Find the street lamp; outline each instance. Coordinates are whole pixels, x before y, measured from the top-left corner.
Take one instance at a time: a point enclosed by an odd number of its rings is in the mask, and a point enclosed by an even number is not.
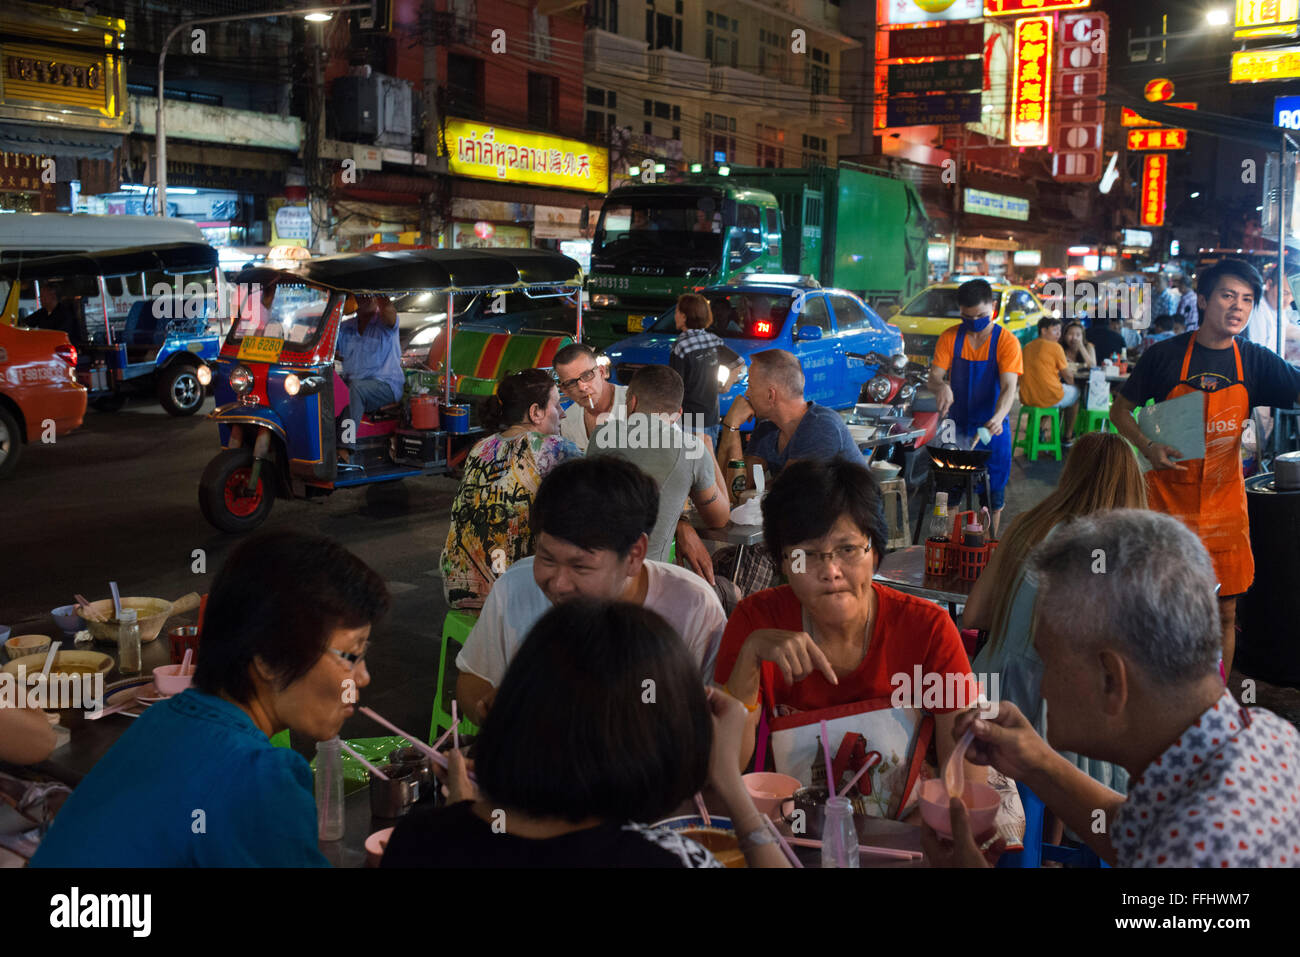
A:
[[[162,43],[158,64],[157,102],[156,109],[156,182],[157,186],[156,215],[165,217],[167,188],[164,76],[167,49],[174,38],[183,31],[201,25],[217,23],[300,15],[312,22],[325,22],[331,20],[334,14],[356,10],[371,10],[374,5],[370,2],[348,4],[336,7],[324,7],[285,9],[192,19],[180,23],[169,32]]]
[[[1206,20],[1209,25],[1217,27],[1227,26],[1230,21],[1230,12],[1225,8],[1214,8],[1206,11]]]

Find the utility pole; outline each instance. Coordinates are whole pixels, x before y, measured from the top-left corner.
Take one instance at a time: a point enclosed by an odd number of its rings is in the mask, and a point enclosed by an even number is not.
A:
[[[429,172],[441,174],[446,172],[446,159],[439,154],[441,126],[438,104],[438,56],[436,12],[431,1],[425,3],[421,18],[422,31],[423,73],[422,89],[423,137],[422,146]],[[435,191],[425,198],[421,228],[426,245],[437,246],[436,237],[449,211],[436,208],[436,198],[441,192]]]

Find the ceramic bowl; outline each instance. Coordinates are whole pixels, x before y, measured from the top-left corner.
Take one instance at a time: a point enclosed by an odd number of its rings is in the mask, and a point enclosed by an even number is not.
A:
[[[77,605],[63,605],[50,611],[58,628],[65,634],[72,634],[83,627],[83,620],[77,612]]]
[[[742,779],[757,809],[762,813],[770,817],[775,816],[784,800],[790,798],[801,786],[800,780],[791,776],[773,772],[754,772],[743,776]]]
[[[180,675],[181,664],[169,664],[153,668],[154,685],[161,694],[171,696],[182,692],[191,686],[193,678],[193,664],[188,674]]]
[[[984,783],[966,781],[963,791],[962,800],[967,809],[973,836],[977,838],[992,830],[1000,803],[1000,795],[994,788]],[[942,837],[951,838],[951,823],[948,794],[943,779],[930,779],[922,783],[920,802],[923,819]]]
[[[5,647],[9,658],[14,661],[27,656],[46,654],[51,644],[51,638],[43,635],[28,634],[20,635],[5,639]]]

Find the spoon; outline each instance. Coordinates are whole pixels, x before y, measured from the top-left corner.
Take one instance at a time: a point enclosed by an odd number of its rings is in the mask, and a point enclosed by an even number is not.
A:
[[[964,755],[973,739],[973,730],[969,727],[951,754],[945,766],[943,775],[944,783],[950,797],[961,798],[964,790]]]
[[[120,621],[122,612],[119,589],[116,581],[110,581],[110,588],[114,604],[116,619]]]
[[[193,648],[187,648],[184,655],[179,674],[181,676],[186,676],[189,672],[189,668],[193,653]]]

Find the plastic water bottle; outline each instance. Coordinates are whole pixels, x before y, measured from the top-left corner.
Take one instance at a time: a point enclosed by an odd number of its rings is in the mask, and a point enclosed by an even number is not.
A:
[[[852,807],[847,797],[831,797],[826,802],[822,838],[822,868],[846,867],[851,868],[860,868],[860,855],[858,849],[858,839],[854,825]]]
[[[315,795],[318,813],[318,838],[322,841],[339,841],[344,835],[344,815],[343,811],[344,787],[341,759],[341,746],[339,738],[335,737],[327,741],[316,742]]]
[[[947,504],[948,492],[937,492],[935,498],[934,509],[927,528],[927,538],[932,539],[947,540],[950,532]]]
[[[136,609],[122,609],[119,620],[118,641],[119,648],[118,669],[124,675],[138,675],[142,669],[142,660],[141,637],[138,622],[138,613]]]

